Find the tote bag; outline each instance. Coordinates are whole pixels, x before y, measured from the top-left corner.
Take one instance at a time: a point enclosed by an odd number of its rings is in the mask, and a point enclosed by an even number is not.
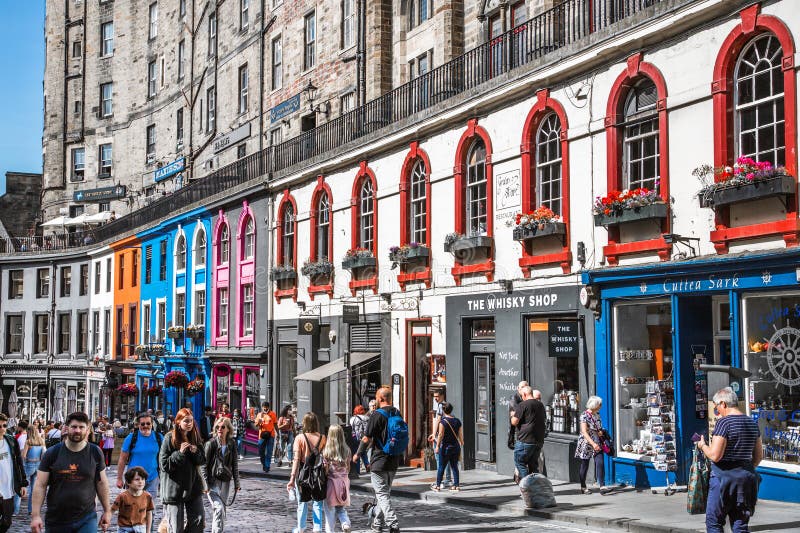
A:
[[[687,512],[693,515],[705,513],[709,489],[710,468],[708,463],[708,459],[695,447],[693,451],[693,459],[691,467],[687,489]]]

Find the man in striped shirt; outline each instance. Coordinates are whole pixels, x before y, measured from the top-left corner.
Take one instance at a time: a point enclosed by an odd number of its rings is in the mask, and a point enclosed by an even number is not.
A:
[[[713,398],[715,416],[719,417],[715,426],[711,443],[707,444],[702,436],[697,446],[713,463],[710,481],[706,515],[706,523],[707,533],[723,533],[725,523],[729,519],[733,533],[743,533],[749,531],[748,522],[754,511],[757,499],[759,478],[754,469],[763,459],[763,448],[757,423],[739,410],[737,395],[729,386],[717,392]]]

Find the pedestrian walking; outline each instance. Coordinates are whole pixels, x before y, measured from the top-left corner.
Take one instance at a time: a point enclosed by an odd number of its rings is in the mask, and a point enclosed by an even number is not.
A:
[[[91,426],[86,413],[76,412],[68,415],[64,427],[67,437],[64,442],[48,448],[42,458],[33,492],[31,523],[31,533],[41,533],[45,527],[48,533],[96,533],[98,526],[95,500],[99,499],[104,511],[98,525],[105,531],[110,525],[112,516],[109,495],[109,482],[107,478],[103,454],[98,446],[88,441]],[[41,509],[46,496],[47,511],[43,522],[41,515]]]
[[[722,533],[726,522],[730,521],[732,533],[743,533],[749,531],[748,525],[756,507],[759,482],[759,477],[755,470],[763,458],[763,446],[757,422],[746,415],[738,408],[738,396],[729,386],[718,391],[713,397],[714,413],[717,418],[713,432],[711,443],[707,444],[702,436],[697,446],[712,462],[706,513],[706,533]]]
[[[153,521],[154,504],[152,495],[145,488],[149,474],[141,467],[135,466],[125,471],[125,481],[127,488],[118,495],[112,506],[112,511],[118,512],[118,519],[119,533],[151,533]]]
[[[147,473],[145,490],[155,499],[159,486],[159,454],[163,439],[162,435],[155,430],[153,416],[148,413],[138,414],[136,421],[136,426],[123,442],[117,467],[117,475],[116,484],[117,488],[123,488],[123,475],[126,468],[140,467]]]
[[[54,422],[49,430],[47,430],[46,437],[46,444],[47,448],[51,448],[60,443],[61,443],[62,439],[61,422]]]
[[[222,416],[217,419],[214,428],[214,436],[205,445],[204,451],[205,457],[205,463],[202,467],[202,472],[209,490],[209,495],[212,505],[212,533],[222,533],[224,529],[231,484],[232,481],[236,492],[241,490],[238,463],[238,454],[236,448],[236,443],[232,436],[233,432],[233,427],[229,418]]]
[[[0,533],[4,533],[10,529],[14,512],[14,496],[23,497],[27,495],[28,480],[25,476],[21,453],[17,439],[7,433],[8,425],[8,417],[0,412]]]
[[[512,425],[516,427],[516,441],[514,451],[514,461],[520,480],[530,474],[539,472],[538,460],[544,441],[546,430],[546,410],[541,401],[534,399],[531,387],[526,385],[522,387],[520,392],[523,401],[518,404],[511,419]]]
[[[438,428],[438,433],[435,438],[435,451],[437,458],[437,480],[434,488],[437,492],[441,490],[445,468],[452,470],[453,483],[450,490],[454,492],[460,491],[459,478],[459,461],[464,440],[462,422],[452,415],[453,405],[445,401],[442,406],[443,413]]]
[[[331,425],[328,431],[327,440],[323,452],[323,458],[327,475],[327,481],[326,498],[323,505],[325,520],[325,533],[334,533],[337,519],[344,533],[351,531],[351,524],[347,512],[347,508],[350,504],[350,486],[349,473],[351,453],[347,445],[344,430],[340,425]]]
[[[354,447],[351,451],[352,455],[356,453],[359,443],[365,434],[369,418],[366,414],[366,410],[363,405],[356,405],[353,410],[353,415],[349,422],[352,432]],[[369,471],[370,465],[368,456],[366,450],[358,456],[358,461],[355,461],[356,468],[356,472],[360,474],[361,464],[363,462],[365,471]]]
[[[275,429],[277,422],[277,415],[270,408],[270,403],[267,401],[262,402],[262,411],[257,414],[254,423],[259,432],[258,449],[263,471],[268,473],[270,470],[275,438]]]
[[[302,433],[294,440],[294,456],[298,460],[293,462],[291,474],[287,486],[287,491],[294,491],[297,501],[297,524],[292,533],[304,533],[310,504],[312,508],[313,532],[321,532],[323,524],[323,499],[302,502],[301,493],[295,482],[302,465],[309,461],[309,457],[323,450],[326,442],[326,437],[320,434],[317,416],[310,412],[305,414],[302,420]]]
[[[14,437],[18,444],[19,450],[24,450],[27,439],[27,431],[29,424],[27,420],[22,420],[16,426],[13,437]],[[14,499],[14,515],[17,515],[19,512],[21,500],[20,496],[18,494],[14,494],[13,501]]]
[[[391,501],[391,488],[398,466],[399,460],[408,445],[408,427],[398,410],[391,405],[391,388],[381,387],[376,392],[377,408],[369,419],[366,432],[356,453],[352,458],[353,462],[369,447],[371,451],[370,473],[371,481],[376,497],[378,510],[372,524],[372,531],[380,532],[385,524],[391,533],[399,532],[399,521]]]
[[[198,468],[206,462],[202,447],[202,440],[190,409],[181,408],[176,415],[174,429],[164,437],[159,454],[159,463],[161,471],[160,488],[160,496],[164,506],[164,511],[169,533],[201,533],[204,528],[204,514],[203,501],[204,483]]]
[[[203,441],[204,442],[208,441],[213,435],[213,430],[215,419],[214,415],[213,410],[210,406],[206,406],[204,410],[204,415],[200,422],[199,427],[199,431]]]
[[[35,426],[28,427],[26,443],[22,453],[25,474],[28,481],[29,492],[28,490],[27,507],[29,516],[32,511],[32,489],[37,478],[38,467],[45,450],[45,442],[39,431]]]
[[[225,417],[226,418],[231,419],[233,415],[230,410],[229,405],[226,403],[222,403],[224,404],[221,404],[219,413],[217,415],[217,420],[221,417]],[[215,437],[217,435],[211,435]]]
[[[280,449],[286,451],[286,455],[290,463],[293,461],[293,453],[294,433],[295,419],[292,413],[292,405],[285,405],[281,412],[277,422],[278,435],[280,440]]]
[[[235,440],[238,459],[244,459],[245,451],[243,444],[245,433],[245,421],[241,414],[241,410],[237,408],[233,410],[233,415],[231,420],[233,429],[233,439]]]
[[[604,489],[605,484],[604,461],[604,456],[601,444],[604,432],[601,420],[598,413],[602,405],[602,399],[597,396],[590,396],[586,403],[586,410],[580,415],[580,436],[578,440],[575,455],[580,461],[579,477],[580,489],[583,494],[591,494],[591,490],[586,487],[586,479],[590,460],[594,458],[596,482],[600,485],[601,493]]]
[[[112,460],[112,456],[115,444],[115,435],[112,426],[109,424],[105,424],[102,428],[101,434],[102,436],[101,445],[105,460],[106,467],[110,466]]]
[[[437,437],[439,433],[439,425],[444,414],[443,407],[445,402],[443,392],[437,389],[433,394],[433,399],[432,410],[433,418],[432,431],[428,438],[428,440],[435,449],[436,447]],[[453,482],[452,477],[452,470],[449,464],[445,464],[445,481],[447,485],[452,486]],[[434,456],[437,462],[437,472],[440,464],[440,455],[434,451]],[[437,491],[441,484],[441,480],[431,485],[431,488]]]

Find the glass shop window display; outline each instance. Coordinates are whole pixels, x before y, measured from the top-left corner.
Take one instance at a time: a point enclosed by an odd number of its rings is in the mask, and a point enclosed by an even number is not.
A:
[[[675,466],[674,421],[674,392],[672,330],[672,309],[669,301],[649,301],[645,303],[617,303],[614,308],[614,353],[616,400],[616,433],[618,455],[635,459],[654,462],[658,470],[673,470]]]
[[[749,414],[757,421],[764,446],[764,460],[794,471],[800,471],[800,293],[775,293],[743,297],[744,323],[743,327],[744,366],[753,375],[745,381],[746,401]]]

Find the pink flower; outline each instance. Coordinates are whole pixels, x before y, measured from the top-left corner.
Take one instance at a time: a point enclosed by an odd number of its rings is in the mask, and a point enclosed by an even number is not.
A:
[[[755,176],[755,174],[751,172],[746,175],[746,179],[750,181],[754,180]]]

